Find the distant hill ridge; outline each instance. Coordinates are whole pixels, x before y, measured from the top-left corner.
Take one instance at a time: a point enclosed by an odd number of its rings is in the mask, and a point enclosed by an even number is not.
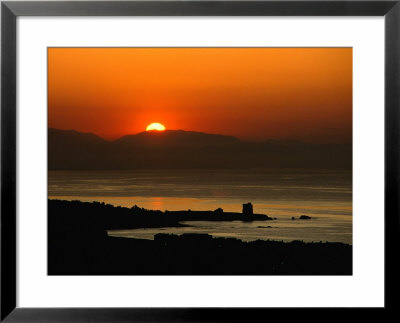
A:
[[[228,136],[216,134],[209,134],[200,132],[180,130],[167,130],[163,131],[147,131],[132,135],[126,135],[114,141],[115,144],[132,145],[155,145],[159,146],[164,145],[198,145],[202,146],[211,145],[228,144],[240,142],[238,138],[232,136]]]
[[[214,169],[281,168],[291,168],[352,169],[352,144],[310,144],[294,141],[284,141],[246,142],[232,136],[180,130],[167,130],[162,132],[148,131],[132,135],[126,135],[114,141],[108,141],[92,133],[83,133],[73,130],[61,130],[48,128],[48,165],[50,170],[104,170],[153,169]]]
[[[104,143],[108,141],[99,136],[92,133],[84,133],[73,130],[61,130],[52,128],[48,128],[48,139],[51,140],[59,140],[72,141],[74,140],[79,141],[77,140],[95,143]]]

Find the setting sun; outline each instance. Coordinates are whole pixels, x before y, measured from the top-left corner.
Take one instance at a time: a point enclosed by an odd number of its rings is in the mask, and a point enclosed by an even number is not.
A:
[[[166,129],[165,126],[159,123],[151,123],[151,124],[147,126],[146,131],[153,131],[151,130],[164,131]]]

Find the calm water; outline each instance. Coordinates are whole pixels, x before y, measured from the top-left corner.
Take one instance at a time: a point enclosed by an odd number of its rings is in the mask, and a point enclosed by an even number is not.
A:
[[[266,222],[189,222],[192,227],[111,231],[108,235],[152,239],[155,234],[160,232],[181,234],[187,232],[209,233],[216,236],[236,237],[246,241],[260,239],[282,240],[329,241],[352,243],[352,187],[351,172],[325,171],[273,170],[231,171],[189,170],[175,171],[89,171],[49,171],[49,198],[89,201],[100,201],[115,205],[131,207],[135,204],[148,209],[169,210],[213,210],[220,207],[226,211],[241,212],[241,204],[249,202],[253,203],[255,213],[262,213],[278,219]],[[311,216],[312,220],[292,221],[291,217],[297,217],[303,214]],[[259,228],[259,226],[269,226],[272,228]]]

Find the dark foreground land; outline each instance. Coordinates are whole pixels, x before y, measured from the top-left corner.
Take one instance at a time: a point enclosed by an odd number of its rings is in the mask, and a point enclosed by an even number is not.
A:
[[[55,275],[352,275],[352,246],[340,243],[306,243],[298,241],[288,243],[273,241],[263,241],[243,242],[237,239],[227,238],[215,238],[202,234],[185,234],[180,236],[164,234],[157,234],[154,240],[146,240],[109,237],[106,230],[113,229],[126,229],[152,227],[181,226],[180,221],[201,220],[232,221],[244,216],[240,213],[227,213],[219,211],[205,212],[166,212],[147,210],[136,207],[131,209],[96,203],[89,203],[48,200],[48,275]],[[272,220],[264,215],[255,215],[257,219]]]

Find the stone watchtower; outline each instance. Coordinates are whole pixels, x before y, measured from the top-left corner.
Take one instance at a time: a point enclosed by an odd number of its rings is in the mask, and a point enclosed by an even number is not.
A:
[[[246,204],[243,204],[242,214],[245,216],[252,216],[253,214],[253,206],[250,202]]]

